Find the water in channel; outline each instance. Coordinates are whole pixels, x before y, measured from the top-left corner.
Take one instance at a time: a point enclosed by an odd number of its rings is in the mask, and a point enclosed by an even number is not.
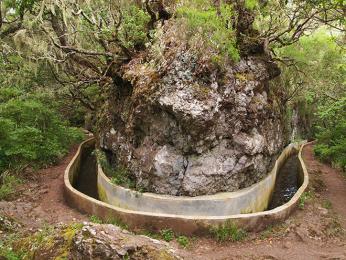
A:
[[[87,195],[96,199],[98,199],[97,182],[96,156],[94,155],[93,150],[94,152],[94,147],[89,147],[91,148],[86,148],[82,150],[81,164],[77,180],[73,186],[79,191]]]
[[[300,163],[297,155],[292,155],[294,156],[289,157],[279,171],[277,176],[273,195],[268,209],[273,209],[282,205],[288,202],[294,195],[297,191],[299,187],[299,175]]]

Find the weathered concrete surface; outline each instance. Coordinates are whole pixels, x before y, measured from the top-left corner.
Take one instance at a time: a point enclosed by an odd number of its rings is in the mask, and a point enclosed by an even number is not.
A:
[[[149,192],[160,194],[188,196],[210,195],[220,192],[229,192],[248,187],[264,178],[269,171],[286,142],[280,111],[275,104],[276,97],[271,96],[269,89],[269,81],[279,74],[277,66],[266,57],[248,57],[233,65],[227,64],[218,69],[189,50],[185,41],[180,47],[172,39],[179,36],[167,23],[158,42],[161,46],[153,46],[144,57],[133,58],[122,70],[127,82],[120,82],[118,88],[114,89],[114,96],[104,106],[103,114],[98,115],[102,123],[97,137],[101,148],[107,151],[113,163],[128,169],[136,180],[137,186]],[[153,55],[157,48],[162,48],[162,56]]]
[[[127,224],[132,229],[145,229],[154,231],[158,231],[165,228],[170,228],[176,232],[181,234],[192,235],[199,235],[208,234],[211,227],[223,224],[227,221],[232,221],[240,227],[248,230],[261,231],[269,225],[286,219],[297,206],[300,197],[307,188],[309,180],[307,171],[301,155],[304,146],[301,147],[298,155],[302,168],[300,178],[304,181],[297,192],[289,202],[279,207],[272,210],[262,212],[246,214],[241,214],[225,216],[182,216],[171,214],[163,214],[135,211],[117,207],[94,199],[83,194],[73,188],[70,182],[77,174],[81,148],[85,145],[90,145],[94,140],[89,140],[81,145],[76,155],[67,168],[65,172],[64,182],[65,184],[65,194],[67,202],[72,206],[85,213],[98,216],[104,219],[117,218]]]
[[[132,210],[147,212],[152,212],[166,214],[172,214],[186,216],[224,216],[245,213],[251,213],[263,211],[268,207],[275,185],[276,178],[281,166],[286,160],[290,156],[298,152],[299,148],[299,144],[291,144],[283,150],[272,170],[265,179],[247,188],[238,191],[225,193],[219,193],[212,195],[208,195],[192,197],[173,196],[165,195],[159,195],[151,193],[140,193],[111,183],[102,170],[100,164],[98,167],[98,188],[102,196],[100,196],[101,200],[115,206]]]

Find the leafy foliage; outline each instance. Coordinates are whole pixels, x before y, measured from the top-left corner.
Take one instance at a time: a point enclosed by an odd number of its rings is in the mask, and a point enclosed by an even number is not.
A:
[[[108,177],[110,177],[112,183],[116,185],[120,185],[129,188],[134,189],[136,188],[136,184],[128,170],[120,165],[114,166],[109,163],[107,158],[105,152],[104,152],[100,150],[96,150],[96,155],[97,159],[105,173]]]
[[[160,233],[163,239],[167,242],[169,242],[173,240],[175,235],[174,236],[174,232],[170,229],[164,229],[160,231]]]
[[[147,25],[150,19],[149,15],[141,9],[134,5],[131,5],[124,9],[123,16],[123,20],[119,32],[119,36],[120,40],[125,47],[131,49],[137,46],[143,46],[148,39],[146,29],[147,31]]]
[[[235,32],[233,31],[231,23],[234,13],[231,5],[222,3],[220,7],[220,15],[217,14],[218,10],[208,1],[200,0],[198,1],[188,1],[183,5],[177,9],[178,17],[185,18],[186,20],[191,34],[200,34],[206,41],[208,46],[210,46],[219,51],[218,55],[213,58],[219,59],[222,57],[227,56],[235,61],[239,60],[239,53],[236,46]]]
[[[180,246],[184,248],[188,247],[190,243],[189,238],[185,236],[180,236],[176,239]]]
[[[346,97],[343,98],[337,101],[327,105],[319,107],[318,115],[322,122],[322,124],[317,127],[317,132],[316,136],[318,140],[318,144],[314,147],[315,154],[323,160],[332,163],[346,171]]]
[[[69,145],[82,139],[82,135],[80,131],[74,128],[69,127],[67,123],[61,119],[56,111],[40,101],[34,95],[25,97],[19,96],[15,96],[16,91],[12,91],[7,88],[1,87],[1,93],[11,93],[11,95],[3,95],[0,99],[7,101],[0,104],[0,169],[14,168],[28,164],[34,166],[38,166],[44,164],[51,163],[65,154]]]
[[[307,130],[311,133],[301,133],[301,138],[312,137],[317,138],[318,143],[315,147],[315,152],[318,157],[325,161],[334,163],[336,165],[345,169],[346,161],[345,136],[346,128],[346,95],[346,83],[345,79],[346,75],[346,54],[345,49],[340,46],[343,42],[342,35],[337,34],[334,36],[323,28],[310,35],[303,37],[296,43],[290,46],[281,49],[277,52],[284,62],[283,67],[282,84],[286,89],[286,95],[282,96],[283,104],[288,104],[298,110],[300,120],[300,126],[307,124]]]

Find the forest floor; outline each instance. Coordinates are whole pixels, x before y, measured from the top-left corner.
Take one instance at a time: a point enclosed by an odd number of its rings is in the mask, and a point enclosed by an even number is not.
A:
[[[340,172],[318,161],[313,156],[313,145],[309,145],[304,149],[303,157],[308,169],[310,179],[310,183],[304,206],[296,211],[284,222],[268,228],[260,233],[249,233],[245,241],[233,242],[224,242],[220,243],[211,238],[191,238],[188,248],[182,249],[176,241],[170,242],[172,246],[177,248],[177,253],[184,259],[293,259],[346,259],[346,236],[344,230],[346,230],[346,179]],[[70,150],[69,155],[64,158],[58,165],[39,171],[22,185],[13,197],[7,201],[0,201],[0,216],[5,216],[20,223],[22,232],[33,232],[47,225],[52,225],[60,223],[67,223],[88,221],[89,217],[80,213],[66,205],[63,196],[63,177],[64,171],[76,151],[76,146]],[[7,233],[0,230],[0,241]]]

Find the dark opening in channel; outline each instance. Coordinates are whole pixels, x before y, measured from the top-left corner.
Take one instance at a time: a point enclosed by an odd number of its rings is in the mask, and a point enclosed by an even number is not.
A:
[[[89,196],[99,200],[97,186],[97,174],[96,161],[96,157],[93,151],[95,150],[94,146],[90,146],[92,147],[88,147],[82,148],[82,150],[81,163],[77,179],[74,184],[73,187],[79,191]]]
[[[301,167],[299,159],[297,155],[294,155],[289,157],[279,171],[277,176],[273,194],[269,205],[268,210],[270,210],[280,206],[288,202],[294,195],[300,187],[299,178],[299,172]]]

